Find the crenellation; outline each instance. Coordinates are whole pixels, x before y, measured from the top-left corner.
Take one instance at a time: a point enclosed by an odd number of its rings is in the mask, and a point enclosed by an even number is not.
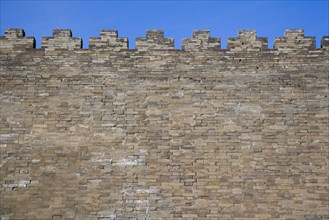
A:
[[[102,30],[100,33],[100,37],[96,38],[90,38],[89,41],[89,48],[102,49],[107,49],[117,51],[124,50],[128,50],[128,38],[118,38],[118,31],[116,30]]]
[[[274,44],[274,48],[281,52],[286,53],[296,51],[302,51],[315,50],[316,48],[316,44],[315,37],[305,37],[304,34],[304,30],[302,29],[289,29],[285,31],[285,33],[284,37],[275,38]]]
[[[146,36],[146,40],[147,39],[149,40],[160,41],[164,39],[164,31],[162,30],[147,30]]]
[[[302,29],[288,29],[284,31],[286,32],[285,33],[284,36],[288,39],[296,39],[298,37],[304,37],[304,30]]]
[[[321,40],[321,48],[323,49],[327,49],[328,51],[329,47],[329,36],[323,36]]]
[[[100,38],[103,39],[117,39],[118,37],[118,31],[116,30],[101,30],[100,33]]]
[[[193,38],[193,39],[208,40],[210,37],[210,31],[208,30],[197,30],[192,32],[194,33],[192,34]]]
[[[82,48],[82,39],[80,38],[74,38],[73,39],[71,30],[67,29],[54,29],[53,32],[53,37],[42,37],[41,47],[47,50],[65,49],[69,50],[80,49]]]
[[[274,49],[268,49],[268,37],[257,37],[255,30],[239,30],[237,38],[229,38],[227,46],[228,50],[221,50],[221,38],[210,37],[210,30],[199,30],[193,31],[192,38],[182,38],[182,50],[185,51],[227,51],[236,53],[250,51],[258,52],[263,51],[278,51],[281,53],[287,53],[304,52],[316,50],[316,44],[315,37],[304,37],[304,29],[289,29],[285,31],[284,37],[275,38]],[[82,48],[82,38],[72,37],[72,31],[69,29],[53,29],[53,37],[42,37],[41,48],[48,50],[55,50],[60,49],[73,50]],[[89,48],[93,50],[99,50],[120,51],[129,50],[129,38],[118,38],[118,30],[100,30],[100,37],[91,37],[89,40]],[[148,30],[146,34],[146,38],[136,38],[136,47],[137,51],[161,50],[174,50],[174,38],[164,38],[164,30]],[[14,49],[19,51],[31,48],[35,48],[36,43],[34,37],[25,37],[25,33],[23,29],[15,28],[10,28],[5,30],[5,35],[0,37],[0,49],[12,50]],[[321,49],[327,50],[327,35],[321,39]]]
[[[148,30],[146,34],[146,38],[136,38],[136,49],[140,51],[157,50],[174,50],[174,39],[172,38],[164,38],[164,31],[162,30]]]
[[[237,38],[229,38],[228,41],[228,49],[231,51],[258,51],[267,50],[268,48],[268,38],[264,37],[257,37],[256,35],[256,31],[254,30],[240,30]]]
[[[60,37],[67,38],[71,38],[72,36],[72,31],[69,29],[54,29],[53,32],[53,37],[58,38],[62,38]]]
[[[8,28],[10,29],[6,29],[5,32],[5,37],[8,39],[12,39],[25,37],[25,31],[22,29],[17,29],[19,28],[13,29],[15,28]]]
[[[193,31],[192,39],[186,38],[185,37],[182,41],[182,49],[186,51],[193,51],[212,50],[220,50],[220,38],[211,38],[210,35],[210,31],[206,30],[196,30],[198,31]]]
[[[25,32],[23,29],[15,28],[10,28],[5,30],[5,36],[1,36],[0,39],[0,49],[13,49],[18,50],[31,48],[35,48],[36,43],[34,37],[25,37]]]

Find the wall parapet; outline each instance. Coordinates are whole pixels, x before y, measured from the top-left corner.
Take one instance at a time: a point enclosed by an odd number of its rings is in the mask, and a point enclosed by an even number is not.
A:
[[[278,51],[286,52],[300,50],[315,50],[316,48],[316,44],[315,37],[305,37],[304,34],[304,30],[302,29],[292,29],[290,30],[286,30],[285,33],[284,37],[276,38],[274,44],[274,48],[280,50]]]
[[[10,28],[5,30],[5,35],[0,37],[0,49],[22,49],[35,48],[36,42],[34,37],[25,37],[25,32],[23,29],[17,28]]]
[[[268,48],[268,38],[262,37],[256,37],[256,31],[254,30],[240,30],[237,38],[229,38],[228,41],[228,49],[232,51],[254,51],[267,50]]]
[[[329,36],[323,36],[321,40],[321,48],[323,49],[327,49],[328,51],[329,47]]]
[[[197,51],[217,51],[248,52],[255,52],[272,50],[282,53],[301,52],[317,50],[315,37],[311,36],[304,36],[304,29],[289,29],[285,31],[284,36],[275,38],[273,49],[268,48],[268,37],[257,37],[257,30],[240,30],[237,37],[232,38],[228,38],[227,50],[221,49],[221,38],[215,37],[210,37],[210,30],[197,30],[193,31],[192,38],[182,38],[182,51],[196,52]],[[82,49],[82,38],[72,37],[72,31],[69,29],[53,29],[53,37],[42,37],[41,49],[50,50],[71,50]],[[100,30],[100,37],[91,37],[89,40],[89,48],[95,50],[122,51],[129,50],[129,39],[125,37],[118,37],[118,30]],[[174,38],[164,38],[164,30],[147,30],[145,38],[136,38],[136,51],[144,51],[174,50]],[[16,28],[10,28],[5,30],[5,35],[0,37],[0,49],[11,50],[17,50],[19,51],[31,48],[35,48],[35,37],[25,37],[25,30]],[[320,50],[328,50],[329,46],[329,36],[322,36]]]
[[[136,38],[136,49],[140,51],[155,50],[174,50],[174,39],[172,38],[164,38],[164,31],[162,30],[148,30],[146,34],[146,38]]]
[[[58,49],[66,49],[70,50],[83,48],[82,47],[82,39],[80,38],[73,38],[72,35],[72,31],[69,29],[54,29],[53,32],[53,37],[44,37],[42,38],[41,47],[47,49],[51,50]]]
[[[193,34],[192,39],[188,38],[186,38],[182,39],[182,49],[186,51],[190,51],[209,50],[219,50],[221,45],[220,44],[220,38],[211,38],[210,35],[210,31],[206,30],[199,30],[197,31],[193,31]]]
[[[95,38],[93,37],[89,39],[89,48],[96,49],[107,49],[117,51],[124,50],[128,50],[128,38],[118,38],[118,31],[116,30],[101,30],[100,33],[100,37]]]

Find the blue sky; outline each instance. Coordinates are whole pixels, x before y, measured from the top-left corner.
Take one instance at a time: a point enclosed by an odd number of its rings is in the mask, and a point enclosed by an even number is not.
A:
[[[283,36],[285,29],[296,28],[304,29],[307,36],[316,36],[318,48],[322,35],[329,35],[328,26],[328,0],[318,1],[314,0],[294,1],[279,0],[275,1],[249,1],[245,0],[235,1],[130,1],[64,1],[46,0],[33,1],[1,0],[1,36],[6,28],[23,28],[28,36],[35,36],[37,43],[37,47],[41,47],[41,36],[52,36],[52,28],[71,28],[74,37],[82,37],[84,48],[88,47],[88,38],[99,36],[99,31],[103,29],[115,29],[119,31],[119,37],[129,37],[129,48],[135,48],[135,37],[144,37],[147,29],[164,29],[166,37],[175,38],[175,48],[181,48],[181,39],[191,37],[193,30],[210,30],[211,36],[221,38],[222,48],[227,48],[227,37],[236,37],[239,29],[256,29],[258,37],[269,37],[269,47],[272,48],[275,37]]]

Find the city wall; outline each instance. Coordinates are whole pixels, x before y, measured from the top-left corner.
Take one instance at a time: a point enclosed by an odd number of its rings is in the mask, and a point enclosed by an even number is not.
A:
[[[328,167],[328,129],[329,125],[328,102],[329,36],[322,37],[321,48],[316,48],[315,37],[304,36],[304,30],[287,30],[283,37],[275,38],[273,50],[268,48],[268,39],[256,36],[256,31],[251,30],[239,31],[238,37],[228,39],[227,49],[221,49],[221,38],[211,38],[209,31],[194,31],[192,38],[183,39],[181,50],[174,49],[174,39],[164,37],[164,31],[148,31],[145,38],[136,38],[136,49],[129,49],[127,38],[119,37],[117,31],[101,30],[100,37],[89,38],[89,48],[82,50],[82,38],[72,37],[72,31],[65,29],[55,29],[52,37],[42,37],[41,48],[35,48],[35,38],[25,36],[23,29],[7,29],[4,36],[0,37],[0,138],[0,215],[2,220],[13,219],[89,219],[94,220],[117,219],[278,219],[315,220],[329,218]]]

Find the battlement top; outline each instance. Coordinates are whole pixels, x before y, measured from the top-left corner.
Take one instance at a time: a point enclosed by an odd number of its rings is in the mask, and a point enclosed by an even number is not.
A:
[[[308,51],[317,50],[315,37],[311,36],[304,36],[304,29],[289,29],[285,31],[284,36],[275,38],[273,50],[268,48],[268,37],[257,37],[257,32],[254,30],[242,30],[238,31],[238,36],[234,38],[228,38],[227,51],[238,52],[245,52],[260,51],[275,50],[281,53],[286,53]],[[82,48],[82,38],[72,37],[72,31],[69,29],[54,29],[52,37],[42,37],[41,48],[47,50],[74,50]],[[89,49],[100,50],[109,50],[116,51],[129,50],[129,42],[128,38],[120,37],[117,30],[100,30],[100,37],[91,37],[89,40]],[[197,30],[193,31],[192,38],[186,38],[182,39],[182,51],[221,51],[221,39],[210,37],[210,30]],[[137,51],[168,50],[174,50],[174,38],[165,38],[163,30],[148,30],[145,37],[140,37],[136,38],[136,47]],[[35,37],[26,37],[24,29],[14,28],[5,29],[5,35],[0,37],[0,50],[18,50],[20,51],[31,48],[35,48]],[[320,49],[324,50],[328,50],[329,46],[329,36],[323,36]]]

